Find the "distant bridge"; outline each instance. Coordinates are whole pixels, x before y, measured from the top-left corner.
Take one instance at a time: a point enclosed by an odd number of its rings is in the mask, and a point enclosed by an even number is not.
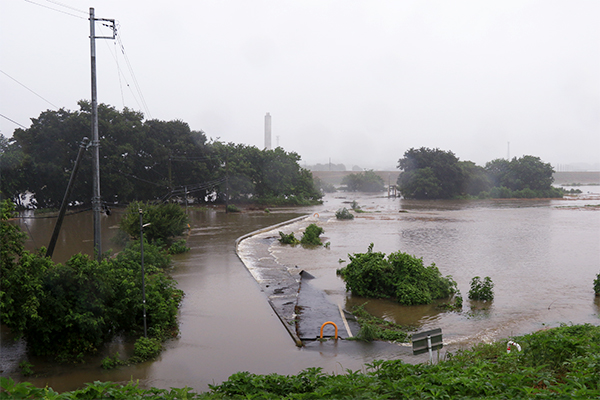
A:
[[[555,184],[559,185],[566,184],[575,183],[584,185],[589,184],[600,184],[600,171],[561,171],[554,173]],[[362,171],[312,171],[313,176],[320,178],[323,182],[336,185],[340,185],[343,178],[348,175],[360,173]],[[373,171],[382,178],[386,186],[390,183],[394,186],[401,171]]]

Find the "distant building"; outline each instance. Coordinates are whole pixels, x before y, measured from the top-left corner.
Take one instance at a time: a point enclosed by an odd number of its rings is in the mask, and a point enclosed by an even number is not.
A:
[[[270,150],[272,149],[271,138],[272,133],[271,130],[271,118],[270,113],[267,112],[266,116],[265,117],[265,129],[264,146],[266,150]]]

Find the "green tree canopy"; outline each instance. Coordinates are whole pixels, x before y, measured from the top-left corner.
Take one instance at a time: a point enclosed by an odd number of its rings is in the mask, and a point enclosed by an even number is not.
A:
[[[278,148],[274,150],[260,150],[256,147],[208,141],[203,132],[191,130],[187,123],[179,121],[144,120],[143,114],[126,108],[121,111],[101,103],[98,108],[100,152],[100,184],[103,201],[110,203],[127,203],[133,201],[166,200],[172,198],[194,197],[198,202],[223,202],[228,191],[230,199],[237,201],[269,202],[300,204],[306,201],[318,201],[322,196],[314,184],[310,172],[299,166],[300,157],[295,153]],[[82,138],[90,136],[91,107],[88,101],[79,101],[80,111],[43,111],[38,118],[33,118],[30,128],[15,130],[11,139],[0,136],[0,192],[21,206],[22,194],[33,193],[36,207],[58,207],[63,198]],[[90,204],[92,196],[92,174],[91,155],[85,155],[70,198],[71,203]]]
[[[403,171],[399,176],[397,181],[399,190],[405,198],[423,199],[452,198],[461,194],[465,185],[465,175],[458,158],[450,151],[443,151],[439,149],[431,149],[423,147],[419,149],[412,148],[406,151],[403,158],[398,161],[398,168]]]
[[[375,192],[383,191],[385,187],[383,179],[372,170],[366,170],[368,171],[361,172],[357,174],[353,174],[347,175],[342,179],[341,184],[346,186],[348,191]]]

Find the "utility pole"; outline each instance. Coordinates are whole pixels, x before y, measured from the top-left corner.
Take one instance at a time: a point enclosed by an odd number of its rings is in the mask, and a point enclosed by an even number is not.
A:
[[[96,81],[96,56],[95,39],[115,39],[116,35],[116,28],[115,21],[110,19],[97,19],[94,15],[94,8],[90,8],[90,42],[91,64],[91,101],[92,109],[91,113],[92,119],[92,141],[91,145],[92,149],[93,191],[92,205],[93,211],[94,235],[94,251],[98,261],[100,261],[102,256],[101,237],[101,223],[100,218],[101,208],[100,182],[99,145],[98,120],[97,82]],[[112,36],[95,36],[95,21],[102,21],[110,23],[112,30]]]

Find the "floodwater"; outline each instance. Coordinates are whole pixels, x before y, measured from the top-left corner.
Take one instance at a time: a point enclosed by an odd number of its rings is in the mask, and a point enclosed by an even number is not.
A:
[[[188,386],[204,392],[209,384],[222,382],[235,372],[294,374],[307,367],[322,367],[326,372],[341,373],[347,368],[357,370],[375,359],[402,358],[409,362],[423,361],[410,353],[410,347],[342,341],[312,342],[302,349],[297,347],[267,302],[266,297],[235,252],[235,239],[247,233],[308,213],[312,217],[242,241],[240,254],[249,262],[254,262],[252,246],[268,246],[270,254],[282,264],[307,270],[316,277],[310,284],[323,290],[333,303],[340,303],[347,308],[366,301],[348,294],[334,270],[348,263],[348,254],[366,251],[369,243],[374,242],[374,250],[388,253],[400,250],[421,257],[427,265],[434,262],[444,275],[453,275],[465,300],[463,312],[442,312],[432,306],[402,307],[390,301],[369,301],[366,309],[385,318],[421,329],[442,327],[446,351],[480,341],[486,341],[529,332],[563,323],[600,323],[600,301],[593,294],[592,283],[600,268],[600,211],[581,206],[600,204],[600,200],[409,201],[364,194],[327,196],[323,205],[310,208],[236,214],[190,208],[191,231],[187,242],[192,251],[175,257],[171,274],[186,294],[180,312],[180,336],[166,343],[162,355],[155,361],[108,371],[99,369],[100,360],[109,353],[129,354],[131,345],[117,340],[83,365],[56,365],[41,359],[30,358],[36,377],[19,377],[17,364],[26,358],[23,341],[12,341],[10,334],[3,328],[0,359],[2,375],[63,391],[73,389],[96,380],[124,382],[138,379],[141,385],[164,388]],[[67,217],[55,253],[57,261],[63,261],[73,252],[91,252],[91,213],[83,213]],[[324,239],[330,242],[329,248],[308,249],[281,245],[275,240],[278,230],[299,232],[312,221],[325,228]],[[470,279],[475,275],[492,277],[496,297],[491,305],[471,304],[467,299]],[[24,231],[29,232],[31,246],[47,245],[55,220],[29,219],[21,222]],[[351,221],[336,221],[334,211],[355,199],[364,211]],[[109,243],[119,219],[118,210],[103,220],[103,249],[118,247]]]

